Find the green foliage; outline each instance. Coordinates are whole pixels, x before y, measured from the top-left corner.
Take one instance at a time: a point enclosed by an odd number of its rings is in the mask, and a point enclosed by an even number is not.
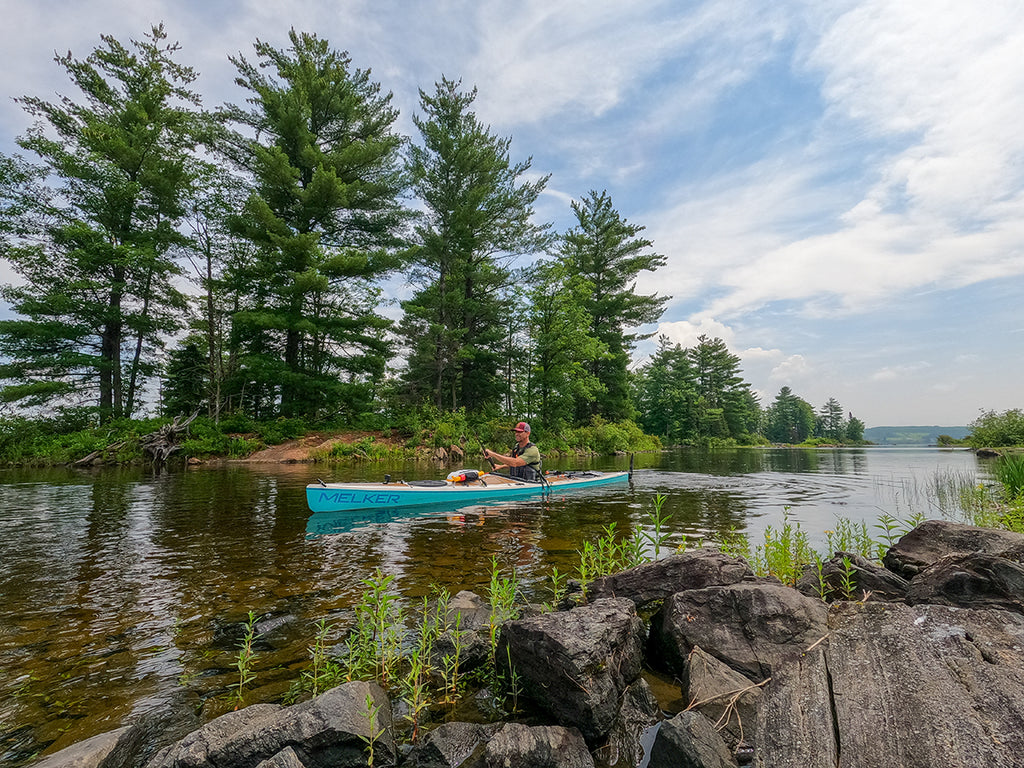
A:
[[[613,454],[617,452],[630,452],[659,450],[662,445],[657,437],[644,434],[638,425],[632,421],[606,422],[601,416],[594,416],[589,426],[575,428],[570,430],[562,436],[562,444],[568,450],[583,453]]]
[[[58,412],[56,416],[31,419],[18,416],[0,420],[0,462],[36,465],[51,465],[71,463],[99,451],[104,461],[120,463],[143,459],[138,441],[140,437],[159,428],[165,422],[156,419],[139,421],[119,420],[100,427],[95,425],[95,409],[66,409]],[[92,426],[81,426],[92,422]]]
[[[628,331],[659,320],[668,296],[637,294],[634,289],[636,278],[642,271],[655,271],[665,264],[665,257],[652,251],[652,242],[639,236],[645,227],[629,223],[616,211],[608,194],[591,190],[583,200],[571,203],[577,222],[563,237],[557,258],[563,264],[568,283],[581,288],[582,306],[590,320],[588,335],[599,342],[603,350],[600,356],[592,358],[588,365],[590,372],[601,385],[592,400],[577,400],[576,423],[587,423],[595,414],[611,420],[631,419],[635,416],[629,390],[629,355],[636,341],[650,336]]]
[[[971,432],[966,439],[973,448],[993,447],[1024,446],[1024,412],[1020,409],[1012,409],[1001,413],[989,410],[984,412],[969,425]]]
[[[18,100],[38,122],[18,142],[43,162],[38,176],[7,168],[1,180],[15,187],[0,190],[0,196],[15,203],[5,207],[6,229],[14,229],[21,237],[3,244],[2,253],[22,280],[0,292],[19,318],[0,322],[0,379],[9,382],[3,397],[32,405],[71,395],[83,396],[96,405],[101,423],[132,415],[138,407],[145,378],[157,372],[156,358],[167,336],[179,327],[187,300],[173,283],[180,271],[170,253],[185,240],[177,228],[191,195],[190,149],[198,143],[205,122],[195,110],[199,98],[188,89],[196,74],[173,61],[178,44],[168,44],[162,26],[155,26],[145,38],[126,47],[109,35],[86,59],[76,59],[69,53],[56,59],[80,94],[51,103],[31,96]]]
[[[206,411],[208,392],[207,374],[209,361],[195,343],[190,342],[171,351],[168,362],[162,392],[162,413],[168,417],[185,416],[200,410]]]
[[[249,611],[245,631],[240,643],[235,665],[239,675],[238,682],[233,686],[235,690],[234,697],[239,705],[243,703],[245,687],[255,680],[256,676],[252,669],[255,656],[253,644],[258,634],[255,630],[256,618],[254,611]]]
[[[407,403],[427,402],[447,410],[494,411],[505,388],[501,371],[507,328],[525,322],[508,309],[503,290],[511,288],[512,274],[503,262],[512,256],[545,250],[550,239],[547,224],[533,224],[534,205],[548,178],[520,181],[530,169],[530,162],[512,163],[509,158],[510,139],[496,138],[471,110],[477,90],[460,91],[461,83],[442,78],[431,95],[420,90],[421,115],[412,118],[424,143],[410,146],[408,170],[414,188],[427,209],[416,230],[415,267],[410,276],[417,290],[403,305],[402,334],[409,348],[408,364],[403,377],[403,397]]]
[[[365,71],[351,68],[351,59],[315,36],[290,30],[288,51],[258,41],[255,45],[258,63],[231,56],[239,74],[236,82],[250,92],[249,109],[230,107],[225,115],[248,132],[229,135],[220,148],[226,157],[253,175],[253,192],[232,221],[232,232],[252,243],[251,259],[232,265],[228,278],[235,284],[240,305],[233,314],[234,334],[241,348],[239,367],[229,382],[249,413],[290,417],[340,414],[350,418],[367,410],[390,350],[385,336],[391,324],[379,314],[380,294],[373,283],[401,264],[401,229],[408,216],[399,199],[405,185],[400,163],[401,137],[391,131],[398,113]]]
[[[994,465],[993,472],[997,480],[1002,484],[1006,498],[1013,500],[1024,495],[1024,454],[1013,453],[1004,455],[998,458]]]
[[[784,386],[780,390],[773,404],[764,413],[764,434],[769,441],[776,443],[800,444],[813,434],[815,419],[813,408],[809,403],[793,394],[789,387]]]

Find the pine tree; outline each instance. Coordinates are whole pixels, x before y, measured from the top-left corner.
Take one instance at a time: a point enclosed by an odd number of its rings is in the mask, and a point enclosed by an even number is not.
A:
[[[571,205],[578,222],[562,238],[559,256],[570,279],[587,283],[591,289],[583,306],[590,318],[589,335],[601,344],[606,353],[590,362],[590,371],[602,387],[593,401],[578,401],[576,419],[586,423],[595,414],[613,420],[632,418],[634,411],[630,398],[628,366],[631,352],[637,340],[650,337],[630,330],[657,321],[668,298],[655,295],[638,295],[635,291],[636,278],[643,271],[654,271],[665,263],[665,257],[651,251],[652,242],[638,236],[645,228],[627,222],[613,207],[610,195],[591,191],[586,198]]]
[[[134,414],[146,377],[154,373],[165,335],[179,327],[186,301],[173,283],[180,271],[171,256],[172,248],[184,240],[177,228],[191,192],[193,159],[189,150],[196,145],[203,130],[198,98],[189,88],[195,72],[173,61],[179,45],[167,43],[163,26],[156,26],[143,41],[132,41],[130,49],[108,35],[88,57],[57,56],[55,60],[67,73],[81,97],[62,97],[56,104],[29,96],[18,101],[39,122],[17,143],[40,158],[40,176],[5,172],[4,211],[7,229],[18,232],[18,239],[4,242],[3,253],[24,283],[3,288],[2,295],[21,318],[0,323],[0,354],[8,360],[0,369],[0,378],[11,383],[2,390],[4,399],[40,404],[62,397],[96,404],[101,422]],[[25,193],[35,183],[35,194]]]
[[[253,191],[233,224],[234,231],[254,243],[253,261],[234,268],[231,277],[246,300],[234,315],[234,337],[241,346],[235,387],[252,408],[292,416],[352,415],[365,410],[390,353],[386,335],[391,324],[377,313],[381,300],[375,282],[401,265],[408,211],[399,203],[405,184],[399,155],[404,140],[392,130],[398,113],[367,71],[352,68],[349,54],[333,50],[326,41],[291,29],[287,51],[256,41],[256,65],[240,56],[230,58],[240,72],[235,82],[250,92],[250,109],[231,107],[225,113],[229,119],[250,129],[254,139],[235,133],[221,150],[251,177]]]
[[[479,121],[472,109],[477,90],[461,91],[461,83],[442,78],[431,95],[420,90],[421,114],[413,118],[423,144],[411,147],[408,168],[415,190],[427,210],[417,230],[418,244],[411,278],[419,290],[403,304],[402,334],[409,346],[408,365],[403,378],[406,398],[414,403],[429,402],[442,409],[495,410],[507,385],[500,373],[511,326],[525,327],[527,321],[520,295],[513,294],[511,311],[502,293],[510,288],[512,273],[506,263],[513,257],[543,251],[549,243],[548,226],[532,223],[533,205],[548,180],[521,181],[531,162],[512,163],[509,156],[510,139],[496,137]]]

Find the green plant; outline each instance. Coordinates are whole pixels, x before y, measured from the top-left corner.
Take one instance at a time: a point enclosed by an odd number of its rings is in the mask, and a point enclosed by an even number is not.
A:
[[[543,607],[547,611],[555,611],[564,599],[567,593],[566,587],[567,575],[559,573],[557,567],[553,567],[550,575],[552,598],[551,603],[545,603]]]
[[[851,560],[847,555],[842,558],[843,568],[841,578],[841,588],[844,599],[851,599],[856,589],[855,569]]]
[[[1005,498],[1009,500],[1015,499],[1024,495],[1024,454],[1014,453],[1001,456],[995,463],[993,470],[995,477],[1003,487]]]
[[[654,500],[654,509],[649,515],[651,527],[650,532],[645,534],[653,547],[655,561],[659,558],[661,548],[666,546],[669,535],[666,531],[666,525],[673,515],[663,513],[663,507],[668,497],[658,492]],[[685,542],[683,548],[685,549]]]
[[[254,612],[249,610],[245,632],[240,643],[235,665],[239,675],[238,681],[235,686],[236,709],[243,702],[245,686],[255,680],[256,676],[252,669],[255,653],[253,647],[254,640],[258,635],[255,630],[256,617]]]
[[[367,694],[365,702],[366,709],[362,714],[367,721],[368,729],[367,735],[359,734],[359,738],[366,746],[366,751],[368,752],[367,763],[368,766],[373,766],[374,762],[374,750],[376,742],[384,732],[383,728],[377,729],[378,713],[382,705],[375,705],[372,696]]]
[[[311,657],[311,668],[303,672],[302,679],[302,687],[308,689],[314,697],[321,692],[334,686],[339,682],[340,672],[337,666],[329,658],[327,652],[327,638],[332,629],[324,619],[317,623],[317,630],[313,644],[309,649]]]

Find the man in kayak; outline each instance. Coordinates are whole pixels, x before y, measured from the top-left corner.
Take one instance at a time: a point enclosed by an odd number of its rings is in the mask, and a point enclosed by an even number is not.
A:
[[[509,475],[516,478],[535,481],[541,479],[541,455],[538,447],[530,441],[530,424],[521,421],[513,428],[516,442],[509,455],[502,455],[485,448],[484,453],[487,458],[502,462],[493,467],[496,471],[505,468],[509,468]]]

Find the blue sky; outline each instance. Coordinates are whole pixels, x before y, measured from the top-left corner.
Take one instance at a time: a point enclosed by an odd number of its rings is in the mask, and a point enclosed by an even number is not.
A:
[[[256,38],[284,47],[291,27],[323,36],[394,94],[402,132],[413,137],[419,87],[429,92],[443,75],[479,89],[475,111],[500,136],[511,136],[513,160],[533,157],[533,171],[552,175],[537,214],[561,231],[572,225],[570,201],[606,189],[620,213],[645,231],[669,264],[641,278],[636,289],[673,296],[657,331],[689,347],[701,333],[722,337],[742,361],[744,375],[768,405],[783,385],[818,407],[832,396],[870,426],[909,424],[964,425],[983,411],[1024,407],[1024,65],[1024,7],[1018,2],[800,1],[624,2],[325,0],[290,1],[0,0],[0,152],[10,152],[29,121],[12,98],[73,93],[52,53],[88,54],[106,32],[126,42],[159,21],[182,47],[179,60],[195,67],[207,107],[241,100],[227,56],[251,53]],[[637,349],[638,362],[654,347],[652,342]]]

